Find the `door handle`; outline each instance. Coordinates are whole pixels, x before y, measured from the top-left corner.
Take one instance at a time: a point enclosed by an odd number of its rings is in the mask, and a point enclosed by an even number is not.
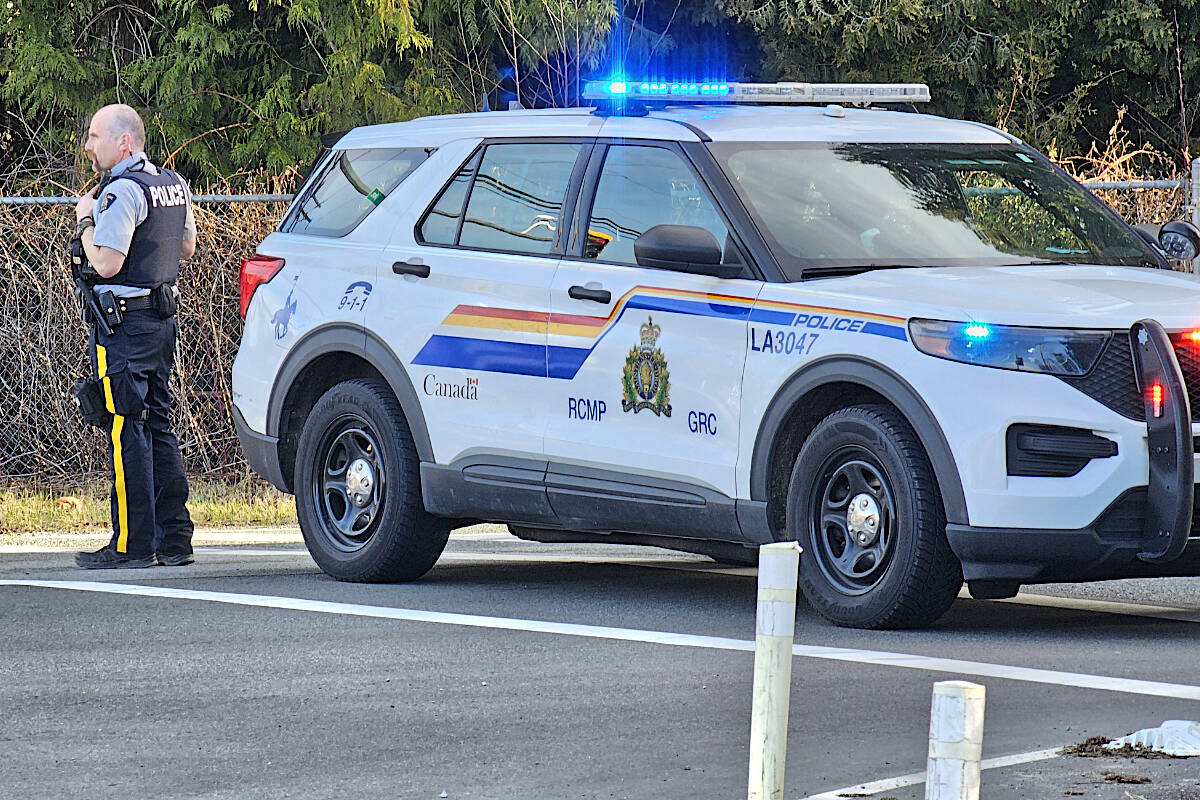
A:
[[[577,285],[569,287],[568,294],[572,299],[588,300],[604,304],[611,303],[611,292],[603,289],[593,289]]]
[[[418,259],[414,259],[410,261],[400,261],[393,263],[392,268],[393,273],[403,275],[412,275],[421,278],[427,278],[430,274],[430,267],[422,262]]]

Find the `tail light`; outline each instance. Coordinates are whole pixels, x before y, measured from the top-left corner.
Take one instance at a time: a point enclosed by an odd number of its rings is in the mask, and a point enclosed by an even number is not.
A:
[[[259,255],[255,256],[242,262],[239,274],[240,300],[239,310],[241,317],[245,319],[249,305],[255,291],[259,286],[268,282],[281,270],[285,263],[285,259]]]

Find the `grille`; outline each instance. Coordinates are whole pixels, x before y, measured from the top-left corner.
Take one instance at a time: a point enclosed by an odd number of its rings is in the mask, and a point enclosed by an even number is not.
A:
[[[1115,332],[1097,363],[1087,375],[1080,377],[1062,377],[1064,381],[1121,415],[1139,421],[1145,421],[1144,405],[1136,380],[1128,332]],[[1192,421],[1200,421],[1200,347],[1186,342],[1178,335],[1170,335],[1182,371],[1187,392],[1192,405]]]
[[[1097,535],[1104,540],[1142,539],[1146,510],[1147,490],[1144,486],[1126,491],[1105,510],[1094,524]],[[1191,537],[1200,536],[1200,486],[1195,487]]]

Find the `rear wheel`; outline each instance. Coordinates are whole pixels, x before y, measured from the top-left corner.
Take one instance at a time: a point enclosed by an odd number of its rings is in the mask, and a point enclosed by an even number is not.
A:
[[[944,510],[931,465],[912,428],[897,411],[886,405],[864,405],[838,410],[818,424],[802,447],[790,479],[787,507],[787,529],[803,546],[799,580],[802,591],[818,613],[837,625],[862,628],[905,628],[929,625],[948,609],[962,585],[961,567],[946,541]]]
[[[298,446],[295,487],[298,519],[309,553],[324,572],[340,580],[367,582],[404,581],[421,577],[435,564],[446,544],[450,524],[425,512],[421,501],[419,459],[403,412],[386,383],[371,379],[355,379],[335,385],[320,398],[305,422]]]

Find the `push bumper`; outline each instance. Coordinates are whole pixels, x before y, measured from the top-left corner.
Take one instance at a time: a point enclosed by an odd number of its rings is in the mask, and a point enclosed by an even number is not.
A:
[[[1147,485],[1126,490],[1086,528],[1076,530],[983,528],[953,524],[946,526],[949,543],[962,563],[964,576],[976,596],[1006,596],[1020,584],[1136,577],[1200,575],[1200,539],[1189,539],[1193,528],[1200,529],[1194,516],[1199,500],[1195,484],[1191,410],[1185,382],[1169,336],[1156,320],[1143,320],[1133,325],[1130,338],[1135,372],[1145,405],[1149,462]]]
[[[290,493],[292,488],[283,476],[279,455],[277,438],[253,431],[246,422],[240,411],[234,405],[232,414],[236,432],[245,457],[251,469],[282,491]]]
[[[947,536],[951,547],[962,563],[964,577],[974,592],[976,583],[1006,585],[1014,590],[1018,585],[1054,582],[1074,582],[1135,577],[1200,576],[1200,538],[1186,539],[1181,554],[1169,562],[1150,562],[1139,557],[1146,547],[1143,531],[1148,493],[1145,486],[1124,493],[1089,527],[1075,530],[978,528],[964,525],[947,525]]]

